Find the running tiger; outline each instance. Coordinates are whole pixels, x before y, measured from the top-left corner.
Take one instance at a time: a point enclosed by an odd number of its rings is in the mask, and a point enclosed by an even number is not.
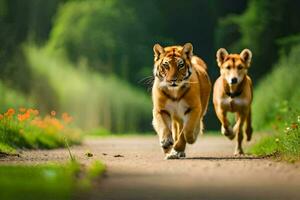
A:
[[[160,144],[165,154],[165,159],[177,159],[185,157],[185,151],[186,143],[193,144],[196,140],[199,133],[202,133],[203,127],[202,121],[207,109],[211,90],[211,83],[207,71],[207,67],[203,60],[198,57],[193,55],[193,48],[192,44],[188,43],[183,46],[172,46],[164,48],[158,44],[155,44],[153,48],[154,52],[154,68],[153,72],[155,77],[152,90],[153,112],[153,126],[159,137]]]

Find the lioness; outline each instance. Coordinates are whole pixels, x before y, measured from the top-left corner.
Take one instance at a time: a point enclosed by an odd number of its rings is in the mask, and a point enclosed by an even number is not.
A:
[[[159,137],[160,143],[163,150],[166,155],[164,159],[177,159],[185,157],[185,152],[186,143],[193,144],[196,140],[198,134],[202,132],[203,126],[202,121],[207,109],[211,90],[211,83],[206,70],[206,64],[198,57],[193,55],[193,48],[192,44],[188,43],[183,46],[170,46],[164,48],[158,44],[154,45],[154,68],[153,73],[155,78],[152,90],[153,112],[153,125]]]

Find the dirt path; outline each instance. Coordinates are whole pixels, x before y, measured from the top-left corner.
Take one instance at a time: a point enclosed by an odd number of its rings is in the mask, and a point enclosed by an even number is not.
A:
[[[107,166],[107,171],[104,178],[96,183],[91,193],[87,195],[84,199],[94,199],[113,200],[126,199],[134,200],[153,199],[157,200],[162,199],[174,199],[172,200],[187,199],[207,200],[214,199],[277,199],[287,200],[290,199],[300,199],[300,164],[289,164],[280,162],[276,162],[268,159],[259,159],[247,156],[243,157],[235,157],[231,155],[235,144],[223,137],[217,137],[208,136],[199,138],[196,144],[188,147],[187,152],[187,158],[180,160],[163,160],[163,155],[158,146],[158,142],[156,137],[105,138],[97,139],[88,139],[83,146],[71,148],[73,152],[81,162],[88,162],[95,159],[101,159]],[[36,163],[52,161],[64,162],[68,157],[66,150],[55,150],[51,151],[27,151],[22,153],[21,157],[16,157],[8,159],[0,159],[0,164],[11,163]],[[91,158],[87,158],[84,154],[89,151],[95,155]]]

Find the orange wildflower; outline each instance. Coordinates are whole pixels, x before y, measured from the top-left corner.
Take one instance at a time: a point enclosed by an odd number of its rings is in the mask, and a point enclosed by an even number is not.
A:
[[[10,117],[14,115],[15,114],[15,110],[13,108],[9,108],[8,111],[3,115]]]
[[[31,108],[27,110],[27,113],[31,114],[34,113],[34,109],[31,109]]]
[[[291,127],[293,130],[298,128],[298,125],[295,123],[293,123],[292,122]]]
[[[19,107],[19,112],[23,113],[26,112],[26,108],[21,107],[20,109]]]
[[[35,116],[39,115],[39,112],[36,108],[34,111],[33,109],[33,113]]]
[[[73,119],[68,113],[63,113],[62,116],[63,121],[66,123],[70,123]]]
[[[30,119],[30,114],[31,113],[27,112],[23,114],[18,114],[17,118],[18,118],[19,121],[23,121],[28,119],[29,117]]]
[[[0,115],[0,119],[1,121],[4,117],[1,113]]]
[[[50,116],[55,116],[56,114],[57,113],[53,110],[53,112],[52,110],[50,114],[52,115]]]

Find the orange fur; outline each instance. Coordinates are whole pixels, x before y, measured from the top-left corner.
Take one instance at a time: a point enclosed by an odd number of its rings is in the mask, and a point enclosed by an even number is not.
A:
[[[234,139],[237,134],[237,143],[235,151],[235,155],[243,154],[242,143],[243,138],[244,126],[245,124],[245,131],[247,136],[247,140],[250,141],[252,136],[251,117],[251,106],[253,95],[252,83],[251,79],[247,74],[248,69],[250,66],[252,55],[251,51],[247,49],[243,50],[240,54],[228,54],[225,49],[219,49],[217,53],[217,62],[220,69],[221,76],[217,79],[214,85],[213,98],[214,105],[216,113],[222,125],[221,132],[230,139]],[[226,116],[227,112],[231,112],[236,113],[236,123],[232,129],[228,120]]]
[[[167,159],[178,158],[185,156],[184,154],[186,143],[192,144],[196,140],[198,133],[202,131],[203,127],[202,122],[203,117],[207,109],[211,89],[211,85],[209,77],[206,71],[206,66],[203,60],[193,55],[193,49],[192,45],[188,43],[183,46],[173,46],[164,48],[157,44],[154,47],[155,58],[154,69],[154,74],[155,78],[152,91],[153,109],[153,126],[159,136],[159,138]]]

